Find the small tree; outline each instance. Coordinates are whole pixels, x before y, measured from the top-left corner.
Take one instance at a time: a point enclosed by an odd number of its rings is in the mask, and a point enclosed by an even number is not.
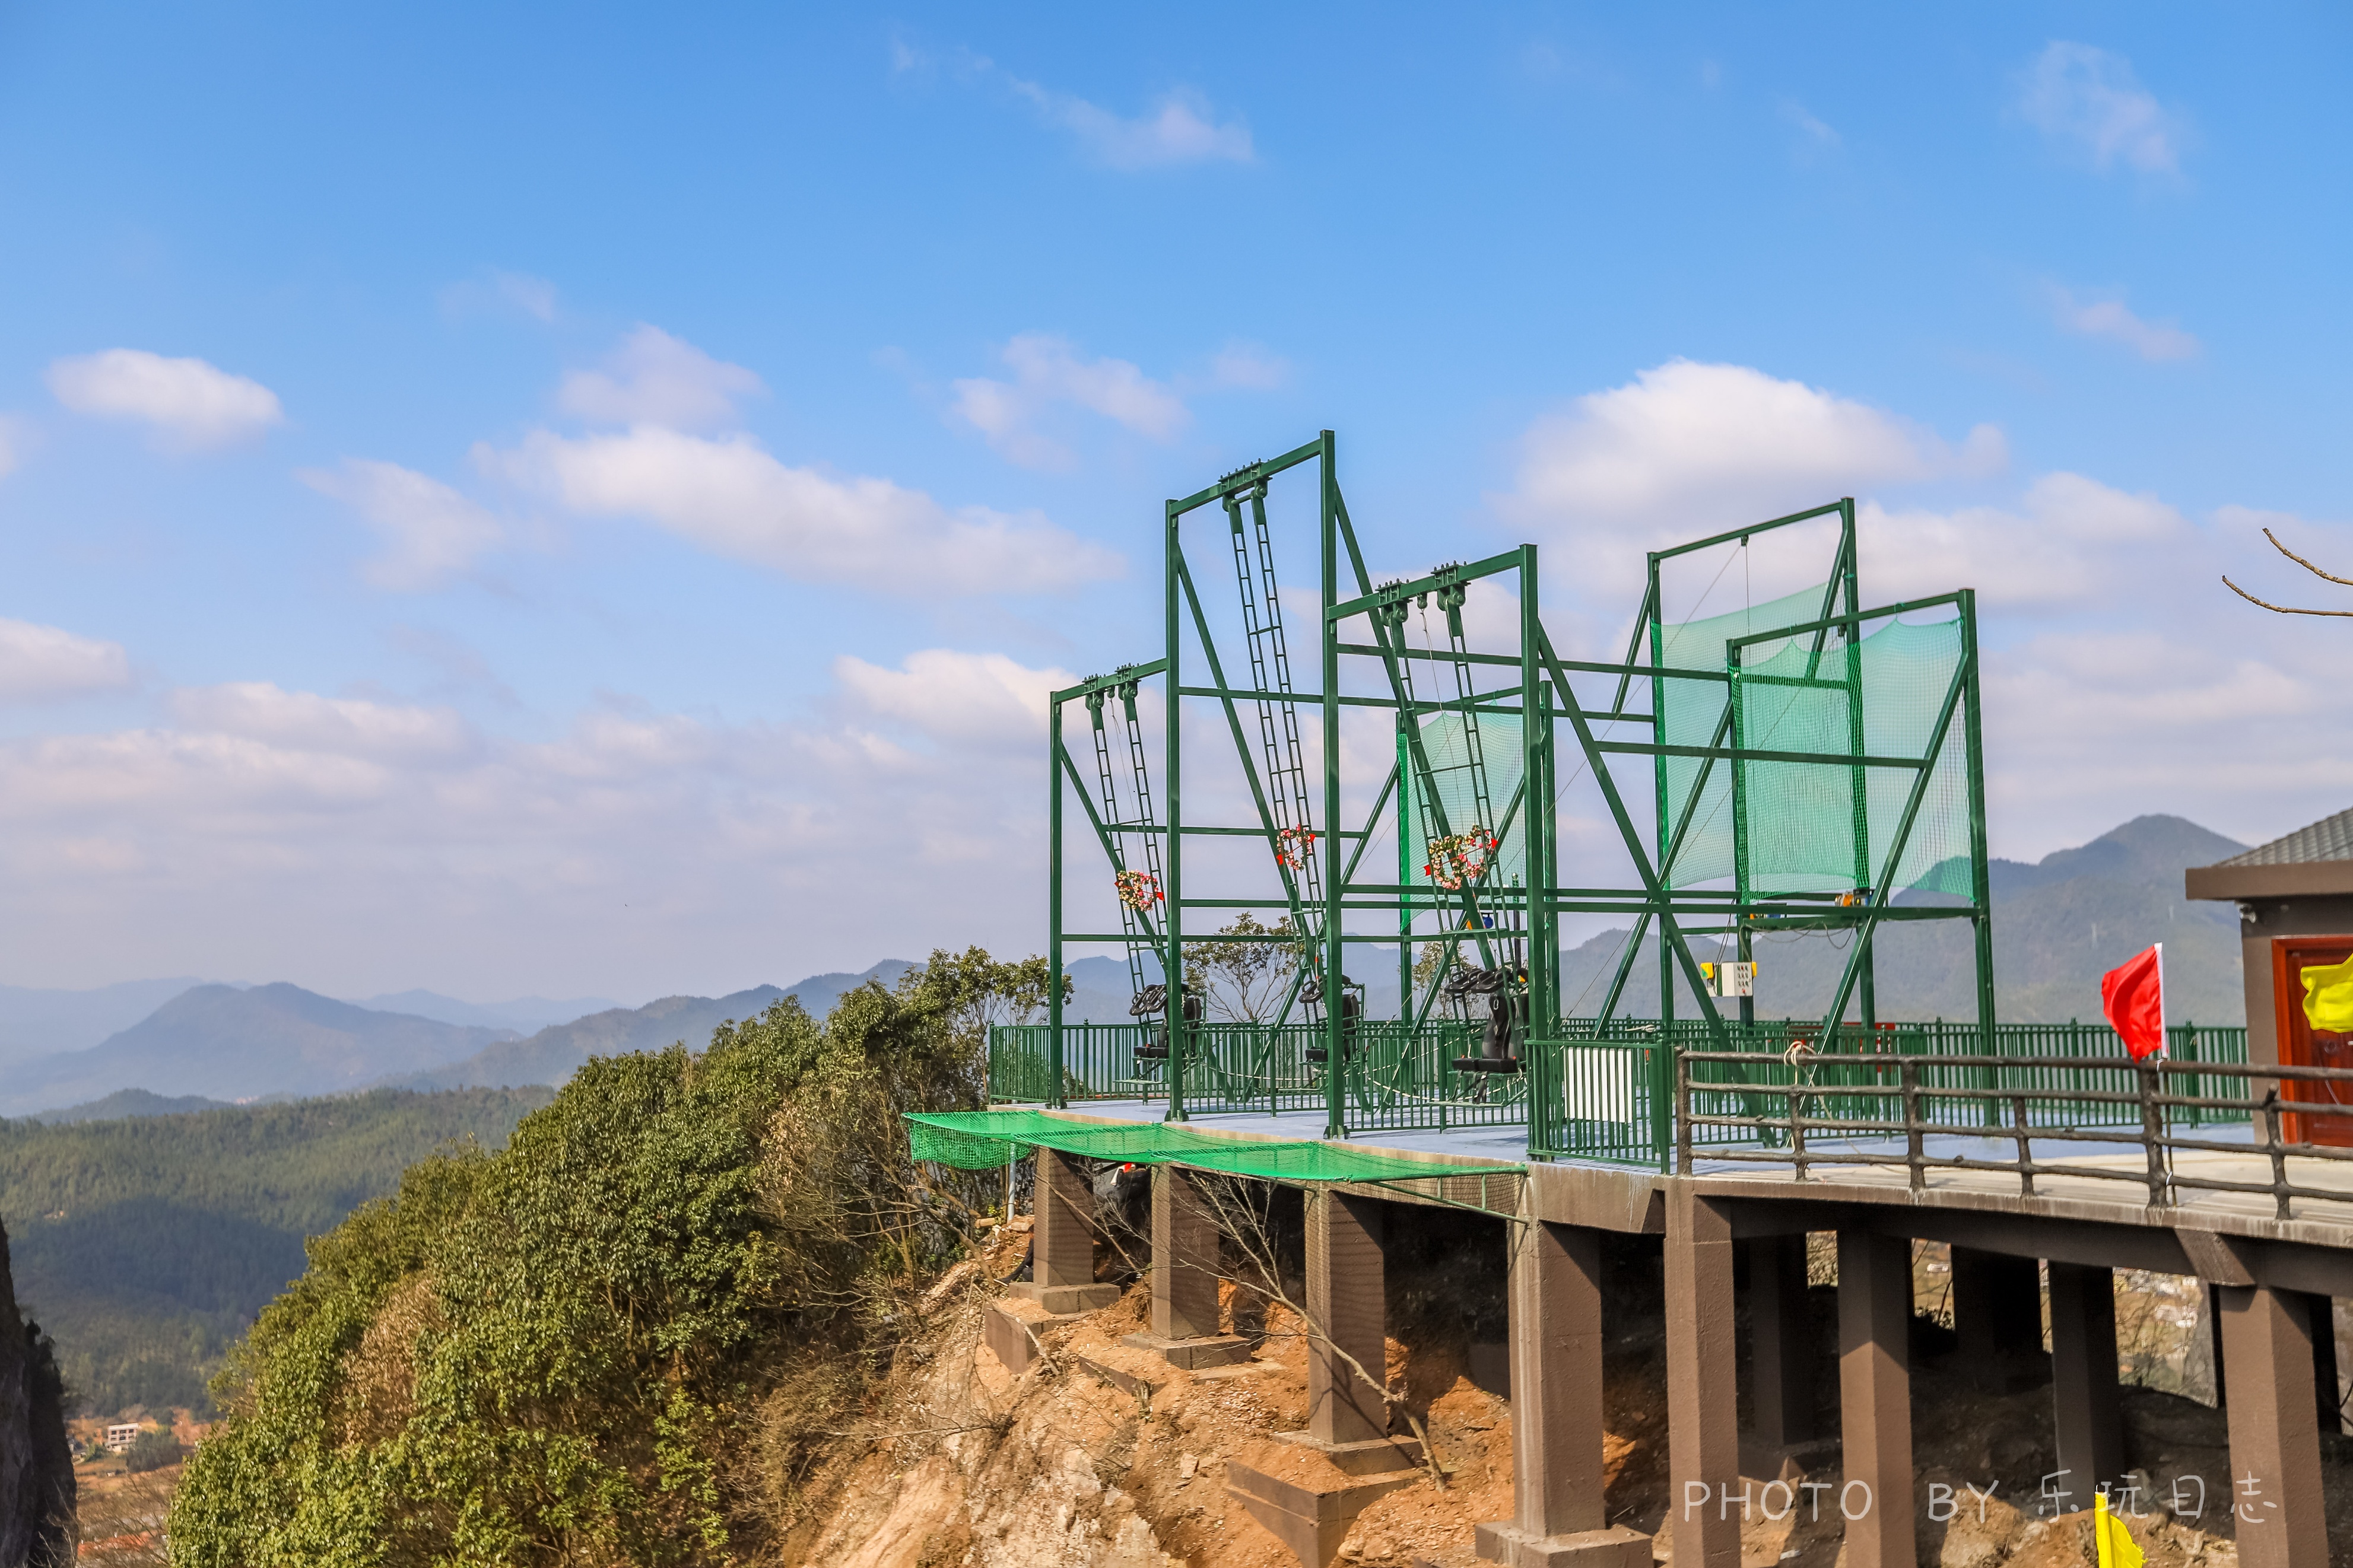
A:
[[[159,1469],[180,1462],[185,1456],[185,1449],[172,1431],[150,1428],[141,1431],[125,1451],[126,1468],[130,1473],[138,1474]]]
[[[1195,942],[1185,949],[1187,973],[1208,983],[1206,1005],[1210,1014],[1231,1022],[1264,1022],[1274,1016],[1300,964],[1300,937],[1287,915],[1270,928],[1245,910],[1219,934],[1248,940]]]

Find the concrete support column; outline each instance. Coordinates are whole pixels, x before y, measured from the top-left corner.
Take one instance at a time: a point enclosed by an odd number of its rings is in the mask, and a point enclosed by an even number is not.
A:
[[[1095,1229],[1093,1188],[1076,1158],[1041,1146],[1036,1153],[1035,1217],[1031,1258],[1031,1282],[1010,1290],[1059,1314],[1094,1310],[1116,1301],[1120,1293],[1118,1286],[1094,1283]]]
[[[2118,1381],[2113,1270],[2106,1268],[2053,1261],[2047,1264],[2052,1326],[2052,1384],[2057,1470],[2063,1472],[2052,1486],[2068,1496],[2071,1508],[2092,1508],[2097,1488],[2118,1479],[2124,1471],[2123,1437]]]
[[[1667,1185],[1664,1259],[1672,1568],[1738,1568],[1740,1557],[1734,1254],[1728,1211],[1722,1202],[1699,1196],[1688,1180],[1670,1180]],[[1728,1508],[1724,1500],[1727,1489],[1735,1495]]]
[[[2306,1295],[2303,1299],[2309,1316],[2311,1342],[2313,1349],[2315,1394],[2318,1428],[2325,1433],[2337,1434],[2343,1430],[2333,1298],[2324,1295]]]
[[[1845,1522],[1844,1562],[1848,1568],[1915,1568],[1908,1336],[1913,1303],[1910,1242],[1901,1237],[1842,1231],[1838,1237],[1838,1298],[1843,1479],[1840,1501]]]
[[[2218,1287],[2221,1331],[2230,1373],[2226,1409],[2232,1468],[2230,1505],[2236,1510],[2235,1534],[2241,1568],[2325,1568],[2328,1556],[2314,1391],[2312,1313],[2293,1293],[2260,1287]]]
[[[1366,1380],[1386,1378],[1384,1207],[1377,1200],[1346,1195],[1324,1186],[1308,1194],[1306,1212],[1306,1308],[1313,1323],[1308,1357],[1308,1432],[1316,1442],[1329,1446],[1378,1441],[1388,1436],[1388,1412],[1382,1387]]]
[[[2000,1393],[2028,1385],[2027,1378],[2039,1371],[2042,1361],[2042,1282],[2037,1260],[1954,1246],[1950,1250],[1953,1310],[1959,1363],[1982,1390]]]
[[[1219,1331],[1219,1235],[1215,1219],[1201,1199],[1194,1174],[1176,1166],[1155,1166],[1152,1179],[1152,1333],[1170,1340],[1216,1336]]]
[[[1533,1221],[1511,1228],[1508,1283],[1510,1376],[1515,1514],[1512,1521],[1479,1524],[1474,1543],[1482,1559],[1534,1568],[1577,1563],[1580,1568],[1650,1568],[1650,1540],[1628,1529],[1608,1530],[1603,1483],[1603,1337],[1599,1232]]]
[[[1808,1444],[1818,1436],[1817,1407],[1820,1373],[1812,1321],[1807,1306],[1807,1237],[1800,1234],[1756,1239],[1747,1243],[1751,1343],[1753,1429],[1743,1469],[1754,1474],[1777,1475],[1781,1458],[1790,1449]]]

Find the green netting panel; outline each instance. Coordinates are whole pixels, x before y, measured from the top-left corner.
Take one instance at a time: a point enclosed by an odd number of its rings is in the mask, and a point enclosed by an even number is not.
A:
[[[1885,622],[1851,649],[1836,631],[1817,647],[1813,635],[1747,647],[1734,695],[1744,748],[1852,754],[1858,736],[1853,697],[1861,691],[1861,750],[1880,756],[1923,756],[1963,651],[1960,622],[1949,620],[1922,625]],[[1747,886],[1755,892],[1838,891],[1876,882],[1915,777],[1911,771],[1799,763],[1749,763],[1740,771]],[[1957,710],[1930,772],[1929,785],[1893,882],[1895,888],[1917,887],[1966,896],[1971,891],[1964,710]]]
[[[1661,826],[1662,847],[1698,795],[1681,848],[1664,878],[1671,886],[1688,886],[1734,877],[1735,828],[1729,766],[1698,758],[1666,757],[1659,763],[1666,785],[1667,820]],[[1727,668],[1726,639],[1818,619],[1822,614],[1827,584],[1724,615],[1660,627],[1657,661],[1667,668],[1722,672]],[[1662,721],[1662,744],[1704,747],[1715,743],[1728,704],[1728,688],[1722,683],[1667,679],[1657,681],[1656,707]]]
[[[966,1169],[995,1169],[1039,1146],[1093,1158],[1136,1163],[1168,1163],[1282,1182],[1317,1183],[1419,1180],[1522,1170],[1522,1166],[1501,1163],[1469,1167],[1382,1155],[1317,1141],[1283,1141],[1222,1137],[1161,1123],[1108,1124],[1078,1122],[1032,1110],[906,1113],[913,1158]]]
[[[1524,774],[1523,726],[1516,715],[1440,713],[1419,716],[1419,734],[1431,776],[1425,784],[1402,731],[1398,742],[1402,787],[1398,797],[1402,881],[1423,890],[1403,896],[1408,908],[1456,907],[1457,896],[1437,888],[1424,873],[1430,839],[1442,832],[1461,833],[1476,824],[1494,831],[1511,805]],[[1526,807],[1524,802],[1504,833],[1493,862],[1481,879],[1479,886],[1508,887],[1514,879],[1525,879]],[[1477,775],[1483,771],[1486,803],[1482,806]]]

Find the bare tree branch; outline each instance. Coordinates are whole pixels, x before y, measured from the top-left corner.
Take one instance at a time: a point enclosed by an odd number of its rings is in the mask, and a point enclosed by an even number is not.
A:
[[[2337,576],[2322,570],[2303,557],[2291,551],[2277,540],[2269,528],[2262,530],[2267,538],[2282,554],[2326,580],[2344,585],[2353,586],[2353,579]]]
[[[2353,617],[2353,611],[2333,611],[2275,605],[2247,593],[2225,576],[2221,580],[2233,592],[2252,603],[2276,613],[2339,617]],[[2341,579],[2330,579],[2334,581],[2345,581]]]

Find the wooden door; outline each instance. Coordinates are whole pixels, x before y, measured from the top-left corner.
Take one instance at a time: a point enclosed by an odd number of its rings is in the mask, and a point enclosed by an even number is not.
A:
[[[2272,944],[2273,987],[2278,1060],[2284,1065],[2353,1068],[2353,1034],[2312,1029],[2304,1013],[2302,973],[2306,968],[2333,966],[2353,955],[2353,934],[2274,938]],[[2282,1134],[2288,1142],[2353,1147],[2353,1114],[2286,1115]],[[2337,1103],[2353,1109],[2353,1083],[2282,1083],[2283,1100]]]

